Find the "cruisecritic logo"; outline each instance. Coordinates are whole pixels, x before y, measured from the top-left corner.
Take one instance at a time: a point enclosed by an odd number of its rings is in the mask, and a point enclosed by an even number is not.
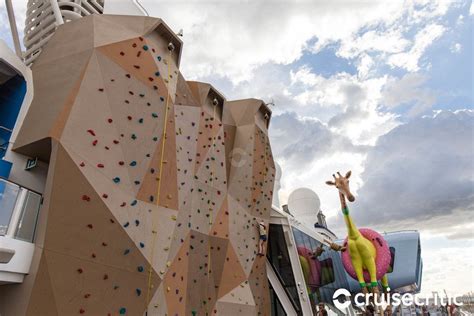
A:
[[[354,297],[353,302],[358,307],[363,307],[369,305],[373,302],[376,306],[380,306],[385,309],[389,304],[395,307],[400,305],[407,306],[417,305],[418,306],[427,306],[431,304],[436,306],[441,305],[443,306],[453,304],[458,306],[462,306],[463,302],[458,302],[456,297],[450,298],[446,297],[444,298],[434,294],[431,298],[422,298],[410,293],[394,293],[389,295],[388,298],[382,294],[378,295],[375,301],[373,293],[364,294],[362,293],[357,293]],[[351,294],[347,289],[341,288],[334,292],[333,297],[333,302],[334,306],[343,311],[344,310],[351,305]],[[389,293],[390,289],[388,289]]]

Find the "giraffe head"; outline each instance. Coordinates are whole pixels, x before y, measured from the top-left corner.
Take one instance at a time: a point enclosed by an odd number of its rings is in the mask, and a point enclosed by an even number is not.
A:
[[[348,171],[345,176],[341,176],[340,172],[337,172],[337,176],[333,173],[334,181],[326,181],[326,184],[335,186],[339,191],[342,194],[351,202],[355,202],[355,198],[353,195],[350,191],[349,183],[349,179],[351,175],[351,171]]]

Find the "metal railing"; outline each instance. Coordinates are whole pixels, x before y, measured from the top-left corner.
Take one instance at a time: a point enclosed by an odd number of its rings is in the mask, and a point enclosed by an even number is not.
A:
[[[28,242],[34,242],[35,232],[36,232],[37,220],[42,199],[41,195],[0,177],[0,236],[4,236]]]

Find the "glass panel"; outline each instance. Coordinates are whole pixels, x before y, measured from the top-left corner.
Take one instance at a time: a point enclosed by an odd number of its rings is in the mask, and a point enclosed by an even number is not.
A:
[[[319,302],[323,302],[327,304],[332,304],[332,296],[335,291],[340,288],[348,288],[346,276],[339,253],[333,251],[314,238],[293,227],[293,232],[304,277],[313,312],[316,314],[316,307]]]
[[[302,315],[298,292],[288,251],[283,229],[281,225],[270,224],[267,252],[267,257],[286,292],[294,307],[298,315]]]
[[[25,201],[23,205],[22,210],[16,231],[15,238],[21,240],[29,242],[33,242],[38,214],[39,209],[41,201],[41,196],[33,192],[28,191]]]
[[[7,232],[11,217],[15,207],[16,202],[20,189],[20,187],[3,179],[0,179],[0,236],[5,235]]]
[[[269,281],[270,296],[271,306],[271,315],[274,316],[287,316],[287,314],[284,309],[279,299],[271,285]]]
[[[388,273],[392,273],[394,268],[395,254],[395,248],[393,247],[389,247],[389,248],[391,255],[391,260],[388,271],[386,272]]]

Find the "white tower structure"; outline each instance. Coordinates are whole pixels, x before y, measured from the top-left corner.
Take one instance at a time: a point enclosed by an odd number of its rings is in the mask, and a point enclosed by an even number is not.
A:
[[[102,14],[104,10],[104,0],[28,0],[23,42],[26,50],[23,54],[24,61],[28,65],[32,64],[42,51],[42,49],[54,33],[57,27],[62,24],[92,14]]]
[[[274,185],[273,196],[272,205],[273,205],[280,209],[281,207],[279,196],[279,191],[281,187],[281,182],[280,182],[282,174],[282,170],[280,165],[276,162],[275,163],[275,170],[276,168],[275,175]]]

